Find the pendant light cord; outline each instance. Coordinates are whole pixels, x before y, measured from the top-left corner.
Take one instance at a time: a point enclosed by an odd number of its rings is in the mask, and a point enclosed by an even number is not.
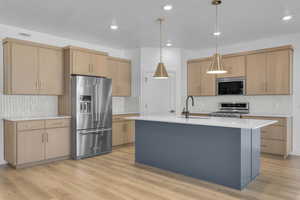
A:
[[[162,19],[158,20],[160,21],[160,64],[162,61]]]
[[[216,21],[215,30],[216,28],[215,32],[219,32],[218,23],[218,5],[216,5]],[[215,38],[216,46],[216,53],[218,53],[218,37],[220,36],[216,35],[215,34],[216,40]]]

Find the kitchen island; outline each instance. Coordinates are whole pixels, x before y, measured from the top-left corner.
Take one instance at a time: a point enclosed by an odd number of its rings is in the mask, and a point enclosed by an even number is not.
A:
[[[260,128],[276,123],[276,121],[247,119],[209,117],[195,117],[187,119],[180,116],[141,116],[137,117],[130,117],[130,119],[136,120],[135,158],[134,162],[155,167],[174,172],[237,189],[242,189],[246,186],[259,175],[260,167]]]

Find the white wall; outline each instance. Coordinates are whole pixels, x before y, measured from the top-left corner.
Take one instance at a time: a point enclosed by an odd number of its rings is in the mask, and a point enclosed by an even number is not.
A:
[[[7,117],[22,116],[32,116],[53,115],[57,115],[57,97],[45,96],[14,95],[3,95],[3,54],[2,43],[0,46],[0,114],[0,165],[4,163],[3,146],[3,118]],[[33,41],[51,45],[60,46],[64,46],[71,45],[83,47],[97,50],[107,52],[112,56],[118,57],[122,57],[126,58],[124,50],[120,49],[116,49],[108,47],[90,44],[83,42],[68,39],[54,36],[48,34],[31,31],[22,29],[15,27],[0,24],[0,38],[1,40],[6,37],[10,37],[20,39]],[[119,108],[120,110],[124,110],[125,102],[124,104],[125,98],[119,98],[113,101],[113,107]],[[31,34],[30,38],[26,37],[22,37],[17,33],[23,32]]]
[[[215,111],[217,108],[217,103],[225,101],[246,101],[250,102],[250,108],[252,113],[281,114],[290,114],[294,116],[293,131],[294,135],[293,140],[294,147],[293,152],[295,154],[300,154],[300,83],[300,77],[299,79],[300,71],[300,34],[292,34],[283,36],[264,39],[249,42],[239,43],[232,45],[220,47],[221,53],[225,54],[258,49],[267,48],[291,44],[294,48],[294,79],[293,96],[239,96],[217,97],[196,97],[196,105],[193,109],[193,111],[203,112]],[[184,50],[183,55],[182,82],[184,85],[182,92],[182,100],[184,99],[187,93],[187,83],[186,79],[187,75],[186,66],[186,61],[190,59],[206,57],[210,56],[214,53],[214,49],[201,49],[199,50]]]
[[[171,71],[175,73],[176,73],[176,112],[178,113],[180,112],[181,94],[181,85],[182,87],[181,80],[182,82],[181,75],[181,66],[182,62],[181,53],[181,49],[177,48],[164,48],[163,53],[163,61],[166,67],[167,71]],[[148,72],[154,72],[156,69],[157,65],[159,62],[159,57],[160,53],[159,48],[141,48],[140,56],[141,68],[140,73],[141,71],[141,98],[140,111],[141,113],[145,113],[143,97],[146,95],[143,95],[143,88],[145,87],[144,82],[145,84],[145,73]]]

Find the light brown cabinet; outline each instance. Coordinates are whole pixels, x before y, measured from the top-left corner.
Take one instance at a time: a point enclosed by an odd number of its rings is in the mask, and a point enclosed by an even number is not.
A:
[[[86,75],[90,75],[92,71],[91,70],[91,54],[83,51],[75,50],[73,52],[73,61],[72,70],[72,74]]]
[[[5,155],[5,160],[11,165],[17,168],[22,167],[30,166],[35,164],[44,162],[48,162],[52,160],[63,159],[68,158],[70,154],[70,119],[55,119],[51,120],[40,120],[18,121],[4,120],[4,133]]]
[[[45,159],[51,159],[66,156],[70,154],[70,148],[71,150],[70,143],[70,128],[68,127],[64,127],[66,128],[60,128],[46,129],[45,134],[46,132],[45,139]]]
[[[227,73],[223,74],[221,74],[217,75],[217,78],[223,78],[240,77],[244,77],[245,75],[245,69],[246,61],[245,56],[233,56],[231,57],[224,57],[222,61],[223,61],[223,66]]]
[[[247,78],[246,76],[247,95],[286,95],[291,94],[292,82],[291,84],[292,79],[291,77],[292,67],[291,56],[292,52],[289,48],[285,50],[278,50],[270,52],[265,52],[247,55]]]
[[[18,144],[17,151],[17,164],[19,165],[32,162],[40,161],[44,159],[45,152],[44,143],[43,138],[44,140],[44,134],[43,130],[31,130],[29,131],[24,131],[18,132],[17,137]]]
[[[131,64],[130,60],[123,59],[117,58],[109,57],[108,62],[108,67],[109,65],[108,72],[108,77],[112,79],[112,95],[115,96],[131,96]]]
[[[53,95],[63,95],[63,60],[62,55],[63,53],[61,48],[24,41],[8,38],[3,41],[4,53],[4,94],[30,94]]]
[[[53,50],[51,49],[39,48],[39,85],[39,94],[47,95],[51,94],[52,95],[62,95],[63,93],[63,55],[62,51]]]
[[[272,48],[238,53],[225,55],[223,57],[223,64],[224,68],[228,73],[216,75],[216,76],[206,74],[206,67],[210,65],[211,58],[196,59],[188,61],[187,74],[188,95],[197,96],[212,96],[216,94],[216,78],[221,78],[244,77],[246,81],[246,95],[288,95],[292,94],[292,86],[293,50],[292,46],[288,46],[284,46]]]
[[[270,117],[250,116],[243,116],[243,118],[250,119],[272,120],[274,120],[278,121],[278,122],[269,126],[261,128],[261,152],[266,153],[281,155],[285,158],[287,158],[291,151],[292,133],[292,125],[291,118],[277,117]]]
[[[266,64],[266,55],[264,54],[254,54],[252,55],[248,55],[247,58],[247,69],[246,92],[248,95],[252,95],[265,94],[267,89],[266,86],[266,72],[265,68]]]
[[[119,117],[114,116],[113,120],[112,135],[112,145],[114,146],[118,146],[120,145],[134,143],[135,139],[135,121],[131,120],[127,120],[119,116]]]
[[[72,47],[68,47],[67,49],[69,53],[70,54],[66,55],[72,57],[70,64],[70,74],[87,75],[96,76],[107,77],[108,75],[108,70],[107,55],[106,53],[89,50],[80,48]]]
[[[210,64],[210,60],[205,59],[207,60],[199,60],[188,62],[188,70],[187,68],[188,74],[188,95],[195,96],[215,96],[216,94],[216,76],[211,74],[206,73],[209,68]]]

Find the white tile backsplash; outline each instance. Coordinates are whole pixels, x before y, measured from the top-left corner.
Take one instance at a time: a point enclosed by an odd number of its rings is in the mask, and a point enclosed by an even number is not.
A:
[[[281,114],[292,115],[292,110],[293,100],[292,96],[218,96],[214,97],[195,97],[195,107],[190,106],[191,112],[215,112],[218,108],[218,103],[223,102],[249,102],[250,106],[250,113],[255,113],[260,114],[258,113],[273,114]],[[183,97],[183,102],[182,109],[185,105],[185,97]]]
[[[134,113],[138,113],[139,111],[139,97],[114,97],[113,96],[112,101],[113,114],[119,114]]]

